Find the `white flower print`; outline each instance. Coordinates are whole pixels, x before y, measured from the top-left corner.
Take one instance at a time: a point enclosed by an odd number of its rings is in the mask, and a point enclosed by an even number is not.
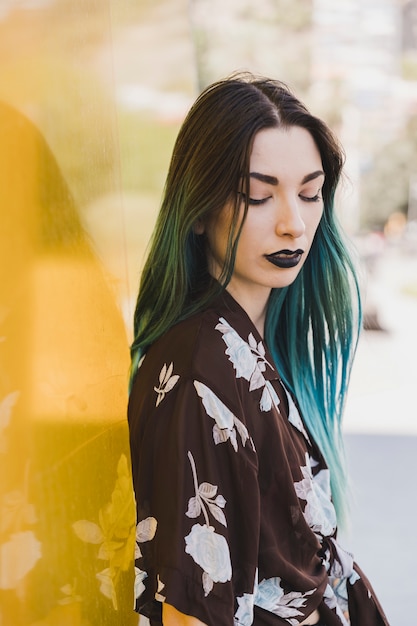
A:
[[[154,391],[157,392],[156,407],[160,404],[165,397],[168,392],[174,387],[178,380],[180,376],[172,374],[173,370],[173,364],[171,361],[170,365],[164,364],[159,375],[159,387],[154,387]]]
[[[254,612],[254,598],[253,594],[248,594],[246,593],[242,596],[237,598],[238,605],[239,605],[234,617],[234,626],[251,626],[253,622]]]
[[[329,579],[337,600],[338,606],[345,616],[348,615],[348,604],[347,581],[345,578],[339,578],[335,579],[329,578]]]
[[[161,591],[165,588],[165,584],[160,580],[159,573],[157,576],[157,584],[158,582],[157,590],[155,594],[155,599],[160,602],[165,602],[166,599],[164,595],[161,594]]]
[[[228,408],[216,395],[212,390],[202,383],[198,381],[194,381],[194,386],[199,396],[202,400],[204,408],[209,416],[214,419],[216,423],[213,428],[213,437],[216,445],[230,440],[236,453],[238,449],[236,430],[239,434],[244,447],[249,437],[246,427]]]
[[[273,404],[278,407],[279,399],[271,384],[267,382],[263,374],[267,367],[273,369],[272,365],[265,359],[265,349],[262,342],[257,343],[255,338],[251,332],[248,337],[248,342],[245,342],[222,316],[215,328],[222,333],[222,337],[227,347],[226,352],[235,369],[237,378],[243,378],[249,381],[249,391],[253,391],[262,387],[264,387],[260,403],[260,407],[262,411],[269,411]]]
[[[136,536],[135,559],[140,558],[142,555],[140,549],[139,544],[153,539],[155,535],[157,527],[157,520],[153,517],[148,517],[138,523],[136,527]]]
[[[335,610],[341,622],[342,626],[350,626],[350,620],[347,619],[339,606],[336,596],[331,586],[328,584],[323,595],[324,602],[330,609]]]
[[[335,551],[335,557],[329,571],[329,581],[335,595],[339,607],[345,616],[348,616],[348,604],[347,581],[353,579],[355,582],[355,576],[356,572],[353,570],[354,558],[352,554],[344,549],[332,538],[331,538]]]
[[[137,599],[142,595],[145,590],[145,586],[143,582],[144,579],[147,578],[147,572],[142,570],[135,566],[134,571],[135,575],[134,588],[134,597],[135,601],[134,606],[135,611],[135,604]]]
[[[228,545],[225,538],[221,535],[217,534],[212,526],[194,524],[188,536],[185,537],[186,547],[186,552],[191,555],[194,560],[204,571],[206,575],[206,581],[208,576],[212,582],[225,582],[231,579],[231,565]],[[210,582],[204,586],[207,596],[211,589],[207,592]]]
[[[153,517],[149,516],[137,524],[136,529],[135,559],[140,559],[142,555],[139,544],[152,540],[156,534],[157,526],[157,520]],[[135,601],[141,596],[145,589],[144,580],[147,576],[147,572],[135,567],[134,597]]]
[[[267,412],[271,410],[272,406],[278,407],[280,401],[278,396],[275,391],[275,390],[270,382],[265,380],[265,386],[261,398],[260,405],[261,411]]]
[[[292,626],[296,626],[300,623],[298,619],[291,619],[300,616],[304,615],[299,609],[305,607],[306,598],[315,592],[316,588],[304,593],[300,592],[292,592],[285,594],[281,584],[281,577],[275,577],[262,580],[257,587],[255,598],[255,605],[271,612],[286,620]]]
[[[331,539],[333,544],[336,552],[337,557],[335,558],[330,571],[330,575],[336,578],[349,578],[353,572],[354,558],[352,554],[344,549],[341,545],[332,538]]]
[[[309,456],[306,452],[306,466],[300,468],[303,475],[303,480],[294,483],[295,490],[299,499],[305,500],[307,503],[304,512],[304,516],[311,529],[316,533],[319,533],[323,536],[328,536],[333,534],[336,527],[336,515],[335,510],[330,498],[330,475],[329,470],[325,469],[320,471],[313,478]]]
[[[195,491],[195,496],[190,498],[186,515],[191,518],[198,518],[202,512],[208,527],[209,525],[209,520],[207,508],[215,519],[223,525],[227,526],[226,518],[222,509],[226,506],[226,501],[221,494],[217,494],[217,486],[204,482],[198,485],[197,473],[194,459],[190,451],[188,457],[190,461],[193,475]]]
[[[224,318],[220,318],[219,321],[215,328],[221,332],[223,340],[227,347],[226,352],[235,369],[237,378],[243,378],[250,381],[256,366],[257,359],[251,350],[249,344],[245,342]]]
[[[138,362],[137,369],[138,370],[139,370],[143,363],[146,356],[146,354],[145,354],[143,355],[142,355]]]
[[[292,397],[284,385],[282,385],[286,394],[288,402],[289,409],[288,416],[288,421],[303,434],[308,443],[311,445],[310,439],[304,425],[297,407],[294,402]]]
[[[222,510],[225,506],[226,502],[222,495],[217,494],[217,486],[204,482],[199,485],[195,463],[192,453],[188,453],[194,480],[195,496],[190,498],[186,515],[191,518],[196,518],[202,513],[205,520],[205,525],[193,524],[191,531],[185,538],[186,546],[185,550],[203,570],[202,581],[205,597],[209,594],[213,587],[214,582],[225,582],[231,579],[232,572],[229,548],[225,537],[215,532],[215,528],[209,525],[209,512],[214,516],[216,520],[227,527],[226,519]]]

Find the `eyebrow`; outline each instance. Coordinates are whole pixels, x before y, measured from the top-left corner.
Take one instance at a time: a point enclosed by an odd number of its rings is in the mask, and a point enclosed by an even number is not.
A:
[[[276,186],[280,183],[277,177],[268,175],[257,172],[250,172],[250,177],[270,185]],[[304,184],[321,176],[326,176],[322,170],[318,170],[307,175],[302,179],[301,184]]]
[[[304,184],[321,176],[325,176],[324,172],[322,170],[318,170],[314,172],[305,176],[302,180],[302,184]]]
[[[274,176],[272,176],[256,172],[250,172],[250,177],[273,186],[277,186],[279,183],[278,179]]]

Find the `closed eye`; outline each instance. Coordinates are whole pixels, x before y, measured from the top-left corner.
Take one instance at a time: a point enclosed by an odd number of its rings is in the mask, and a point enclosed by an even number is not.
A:
[[[268,196],[263,198],[258,199],[249,197],[248,200],[248,205],[261,205],[267,202],[272,196]],[[242,192],[240,192],[240,196],[242,197],[242,200],[246,201],[247,195]]]
[[[322,200],[321,191],[322,190],[319,190],[316,195],[312,196],[313,197],[308,196],[304,196],[300,194],[300,199],[306,202],[317,202]]]

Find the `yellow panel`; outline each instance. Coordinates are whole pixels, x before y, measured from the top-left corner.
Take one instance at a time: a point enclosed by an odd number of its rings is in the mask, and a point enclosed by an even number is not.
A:
[[[153,224],[171,146],[192,88],[192,62],[187,35],[186,1],[135,2],[131,0],[11,0],[0,7],[0,539],[0,623],[9,626],[97,626],[138,624],[133,609],[133,558],[135,543],[135,525],[126,415],[130,322],[126,325],[146,243]],[[189,64],[179,61],[178,86],[166,70],[155,28],[161,28],[167,44],[176,40],[168,60],[186,58]],[[144,108],[140,93],[151,94],[152,105]],[[161,108],[161,101],[174,103],[170,110]],[[165,100],[158,94],[171,90]],[[149,74],[149,59],[155,71]]]

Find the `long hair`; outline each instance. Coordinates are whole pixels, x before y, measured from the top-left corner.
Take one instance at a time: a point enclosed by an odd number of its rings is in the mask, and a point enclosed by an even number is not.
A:
[[[299,126],[310,132],[320,153],[325,174],[323,190],[324,211],[309,254],[297,279],[289,287],[272,290],[267,309],[265,338],[281,377],[296,399],[307,427],[318,445],[330,469],[332,493],[339,519],[343,519],[346,487],[345,463],[341,435],[341,421],[353,355],[356,347],[360,318],[359,289],[354,269],[334,213],[334,197],[344,161],[343,151],[329,128],[319,119],[313,116],[282,82],[246,74],[233,76],[210,85],[197,99],[183,123],[173,150],[161,207],[141,281],[134,318],[134,339],[131,349],[132,366],[131,377],[132,383],[140,359],[150,345],[176,323],[202,309],[226,286],[232,275],[239,236],[248,208],[247,192],[243,220],[239,218],[240,204],[239,189],[249,190],[249,164],[254,137],[261,129]],[[218,282],[211,280],[207,266],[205,236],[196,234],[195,225],[218,212],[231,201],[234,209],[223,272]]]

